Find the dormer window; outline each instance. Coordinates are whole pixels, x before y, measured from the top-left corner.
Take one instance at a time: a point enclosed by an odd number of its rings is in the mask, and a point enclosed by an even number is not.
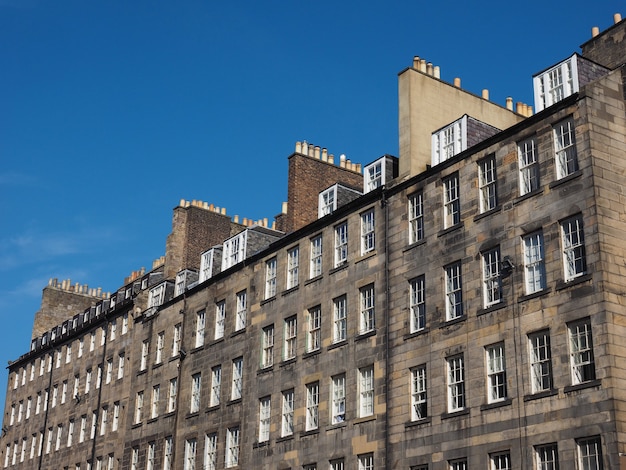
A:
[[[432,166],[436,165],[448,159],[461,152],[467,148],[467,114],[460,119],[437,131],[432,134]]]
[[[180,295],[188,289],[192,287],[197,279],[197,272],[190,270],[183,270],[178,273],[177,274],[176,278],[174,296]]]
[[[166,283],[162,283],[149,290],[149,299],[148,306],[149,308],[153,307],[157,307],[163,304],[165,299],[166,289]]]
[[[364,192],[368,192],[373,190],[383,185],[384,183],[384,175],[382,167],[382,161],[380,160],[365,167],[364,172]]]
[[[322,217],[329,214],[333,213],[336,209],[337,205],[336,204],[336,185],[334,185],[319,194],[318,211],[318,217]]]
[[[533,80],[534,84],[535,105],[536,110],[540,111],[550,106],[579,91],[578,68],[578,56],[575,54],[553,67],[535,76]]]
[[[245,256],[245,252],[247,231],[245,230],[224,242],[223,246],[222,269],[224,270],[229,268],[242,261]]]
[[[199,282],[202,282],[212,277],[213,265],[213,259],[214,251],[215,250],[211,249],[201,255],[200,273],[200,277]]]

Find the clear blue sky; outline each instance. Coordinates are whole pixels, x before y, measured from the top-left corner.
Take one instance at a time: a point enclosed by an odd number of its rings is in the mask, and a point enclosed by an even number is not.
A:
[[[442,80],[462,79],[462,87],[477,94],[488,87],[492,100],[504,105],[506,96],[532,105],[532,74],[565,58],[591,37],[591,26],[609,27],[622,2],[605,0],[559,3],[533,0],[518,3],[451,1],[444,2],[400,1],[240,1],[0,0],[0,322],[0,407],[6,385],[6,362],[17,358],[29,349],[33,316],[40,306],[41,290],[52,276],[114,292],[132,270],[151,266],[152,260],[164,254],[165,240],[170,231],[172,210],[181,198],[203,200],[228,209],[228,213],[255,219],[277,215],[286,196],[287,159],[296,142],[303,139],[364,164],[386,153],[397,155],[397,73],[410,65],[415,54],[441,67]]]

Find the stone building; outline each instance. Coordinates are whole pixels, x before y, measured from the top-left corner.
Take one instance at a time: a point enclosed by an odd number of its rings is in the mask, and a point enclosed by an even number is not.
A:
[[[441,80],[438,68],[417,57],[399,76],[400,159],[386,155],[363,167],[301,142],[289,159],[288,200],[275,224],[228,217],[224,210],[194,200],[177,206],[165,253],[149,271],[135,271],[118,291],[109,295],[66,282],[48,285],[35,324],[31,349],[10,364],[0,452],[4,468],[93,470],[126,469],[399,469],[425,470],[510,469],[626,469],[626,374],[624,276],[626,219],[624,186],[626,171],[626,22],[616,15],[614,25],[583,44],[581,51],[533,76],[536,114],[524,103],[500,105]]]

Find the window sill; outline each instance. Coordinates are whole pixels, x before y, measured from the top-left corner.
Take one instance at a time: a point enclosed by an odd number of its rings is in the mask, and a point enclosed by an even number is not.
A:
[[[460,222],[448,228],[442,230],[437,233],[437,237],[440,237],[448,234],[462,228],[463,226],[463,222]]]
[[[303,359],[304,359],[315,356],[319,354],[320,354],[321,350],[319,347],[318,349],[310,351],[307,352],[302,355]]]
[[[258,442],[253,443],[252,448],[253,446],[253,449],[269,447],[269,439],[268,441]]]
[[[161,417],[165,418],[163,419],[168,418],[176,415],[175,411],[170,411],[168,412]]]
[[[355,342],[358,341],[363,340],[372,336],[375,336],[376,334],[376,329],[371,329],[373,330],[369,330],[362,333],[357,334],[355,337]]]
[[[276,295],[269,297],[265,299],[260,302],[260,306],[262,306],[269,303],[274,302],[272,301],[276,300]]]
[[[539,195],[543,193],[543,188],[540,187],[540,188],[533,190],[518,197],[513,201],[513,204],[516,205],[524,201],[525,200],[537,195]]]
[[[376,420],[376,416],[374,415],[364,417],[355,419],[352,423],[354,425],[356,425]]]
[[[139,376],[143,375],[147,373],[147,369],[143,369],[143,370],[138,371],[136,375]],[[97,387],[96,388],[97,390]]]
[[[156,369],[160,368],[163,364],[163,362],[159,362],[159,363],[153,365],[152,368],[153,370]]]
[[[486,308],[485,308],[478,310],[477,315],[478,316],[484,315],[504,308],[507,306],[506,302],[502,301],[501,301],[497,303]]]
[[[227,406],[229,406],[242,403],[242,398],[236,398],[238,399],[234,399],[227,402]]]
[[[430,424],[432,420],[430,417],[426,417],[428,418],[425,418],[405,423],[405,429],[416,427],[426,424]]]
[[[580,390],[589,388],[593,388],[600,387],[601,385],[601,380],[597,379],[578,384],[564,387],[564,392],[567,393],[571,393]]]
[[[344,262],[330,270],[329,273],[331,275],[335,273],[343,270],[348,268],[349,264],[346,260],[345,262]]]
[[[558,390],[556,389],[551,389],[545,391],[539,392],[529,395],[524,396],[524,402],[540,399],[547,397],[553,396],[558,394]]]
[[[545,295],[550,294],[551,290],[547,288],[544,288],[544,289],[525,295],[518,297],[517,301],[518,303],[534,299],[535,298],[541,297]]]
[[[257,372],[257,376],[272,372],[273,372],[273,365],[265,367],[264,367],[258,370]]]
[[[335,342],[327,347],[327,350],[331,350],[337,348],[338,348],[347,344],[347,339],[343,339],[343,340]]]
[[[155,418],[149,418],[151,419],[147,420],[147,424],[150,424],[158,421],[158,417],[153,417]]]
[[[501,407],[508,406],[512,404],[512,398],[508,398],[503,400],[491,403],[481,405],[480,410],[482,411],[499,408]]]
[[[376,256],[377,254],[376,250],[375,249],[363,254],[359,257],[359,258],[355,260],[355,264],[365,261],[371,258]]]
[[[308,280],[303,284],[306,286],[315,283],[319,281],[323,278],[323,275],[321,274]]]
[[[550,183],[549,186],[550,189],[557,187],[568,182],[581,176],[582,176],[582,170],[578,170],[566,176]]]
[[[326,427],[326,431],[330,431],[343,428],[347,426],[348,423],[347,423],[344,418],[344,421],[333,424],[330,424],[330,425]]]
[[[319,429],[314,429],[310,430],[304,431],[300,433],[300,437],[303,437],[317,435],[319,434]]]
[[[290,358],[283,361],[279,364],[279,367],[282,368],[289,366],[296,363],[296,357],[292,357],[294,358]]]
[[[190,354],[193,354],[204,349],[204,344],[202,345],[197,346],[192,349],[191,348]]]
[[[419,246],[425,245],[426,243],[426,239],[424,238],[422,239],[417,241],[409,245],[404,249],[403,248],[403,252],[406,252],[411,250]]]
[[[591,273],[576,277],[568,281],[561,280],[557,281],[555,288],[557,291],[565,289],[569,287],[583,283],[588,281],[592,279]]]
[[[215,339],[211,340],[208,344],[209,347],[213,346],[224,341],[224,337],[222,335],[222,337]]]
[[[199,416],[199,411],[195,411],[197,412],[188,413],[185,417],[187,419],[194,418]]]
[[[293,433],[292,435],[284,436],[277,438],[275,442],[278,443],[286,442],[294,439]]]
[[[179,353],[175,355],[170,358],[169,361],[170,362],[180,359],[180,357],[181,357]]]
[[[281,291],[281,296],[286,296],[298,290],[299,289],[299,285],[296,285],[282,292]]]
[[[467,316],[465,315],[461,315],[461,316],[451,320],[446,321],[440,325],[439,329],[455,325],[456,324],[464,322],[467,318]]]
[[[426,327],[422,329],[408,334],[403,335],[403,340],[409,340],[426,334],[430,332],[430,328]]]
[[[246,327],[244,327],[237,330],[232,333],[231,333],[229,337],[232,338],[245,333],[246,331]]]
[[[205,413],[210,413],[212,412],[220,409],[220,405],[218,403],[217,405],[209,406],[205,411]]]
[[[444,413],[440,416],[443,421],[445,419],[449,419],[463,416],[467,416],[471,413],[470,412],[469,408],[465,408],[465,409],[453,412],[448,413]]]
[[[487,211],[481,213],[475,216],[474,215],[473,221],[475,222],[499,212],[501,212],[502,206],[498,205],[497,206]]]
[[[141,427],[142,425],[141,421],[140,423],[136,423],[132,425],[131,424],[131,429],[136,429]]]

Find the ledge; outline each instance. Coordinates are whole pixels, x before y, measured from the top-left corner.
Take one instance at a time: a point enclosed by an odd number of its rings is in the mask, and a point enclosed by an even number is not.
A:
[[[591,388],[600,387],[601,385],[601,380],[599,379],[595,379],[597,380],[593,380],[586,382],[574,385],[572,385],[564,387],[564,391],[565,393],[569,393],[584,389]]]
[[[487,314],[504,308],[507,306],[506,302],[502,301],[501,301],[496,304],[492,305],[491,306],[477,311],[477,316],[479,316]]]
[[[193,354],[199,351],[203,350],[205,345],[204,344],[193,348],[190,350],[190,354]]]
[[[430,332],[430,328],[426,327],[422,329],[414,332],[403,335],[403,340],[407,340],[415,338],[429,333]]]
[[[188,413],[185,417],[186,419],[198,417],[199,415],[199,410],[198,412]]]
[[[304,431],[300,433],[300,437],[305,437],[309,436],[318,435],[319,433],[319,429],[311,429],[313,430]]]
[[[370,415],[372,416],[361,417],[363,418],[358,418],[352,421],[352,424],[355,425],[377,420],[375,415]]]
[[[440,237],[448,234],[462,228],[464,225],[462,221],[446,229],[441,230],[437,233],[437,237]]]
[[[373,329],[356,335],[354,339],[355,341],[359,341],[376,335],[376,329]]]
[[[302,358],[304,359],[315,356],[321,353],[321,348],[318,348],[318,349],[310,351],[307,352],[303,354]]]
[[[464,416],[469,416],[470,412],[469,408],[465,408],[465,409],[459,411],[448,413],[444,413],[440,416],[443,421],[445,419],[449,419]]]
[[[296,363],[296,357],[295,357],[284,360],[279,365],[280,368],[283,368]]]
[[[229,337],[232,338],[245,333],[246,331],[246,327],[244,327],[231,333]]]
[[[252,446],[254,450],[255,449],[260,448],[269,447],[269,439],[268,441],[258,442],[254,442]]]
[[[313,278],[306,280],[304,283],[305,286],[315,283],[319,281],[323,278],[323,275],[321,274]]]
[[[276,301],[276,295],[275,295],[261,301],[260,302],[260,306],[262,306],[269,303],[274,301],[275,299]]]
[[[136,375],[138,376],[143,375],[147,373],[147,369],[143,369],[143,370],[138,371]]]
[[[557,291],[565,289],[569,287],[584,283],[592,279],[591,273],[589,273],[584,275],[576,277],[568,281],[561,280],[557,281],[555,288]]]
[[[550,183],[549,186],[550,189],[557,187],[568,182],[581,176],[582,176],[582,170],[577,170],[569,175],[557,180]]]
[[[220,409],[220,404],[216,404],[218,405],[209,406],[205,411],[205,413],[209,413]]]
[[[175,410],[166,413],[162,415],[162,418],[168,418],[176,415],[176,411]]]
[[[331,424],[326,427],[326,432],[331,431],[347,427],[348,422],[344,420],[344,421],[333,424]]]
[[[346,339],[333,343],[327,347],[327,351],[346,345],[348,343],[347,339]]]
[[[242,403],[242,398],[236,398],[238,399],[234,399],[227,402],[227,406],[235,405],[238,404]]]
[[[293,434],[289,435],[280,437],[275,440],[276,443],[280,443],[288,441],[295,439],[294,438]]]
[[[501,212],[502,206],[498,204],[497,206],[492,209],[489,210],[474,216],[473,220],[474,222],[479,221],[479,220],[499,212]]]
[[[267,373],[273,372],[273,365],[259,369],[257,372],[257,376],[260,375]]]
[[[355,260],[355,264],[362,262],[368,259],[376,256],[377,254],[376,250],[375,249],[363,254],[359,257],[359,258]]]
[[[403,253],[411,250],[419,246],[425,245],[426,243],[426,238],[424,238],[411,244],[406,247],[402,250],[404,252]]]
[[[297,285],[281,292],[281,296],[286,296],[298,290],[299,288],[299,284]]]
[[[518,297],[517,302],[519,303],[550,294],[551,290],[547,288],[546,288],[539,291],[529,294]]]
[[[513,204],[516,205],[524,201],[525,200],[537,195],[539,195],[543,193],[543,188],[541,187],[537,189],[536,189],[525,194],[520,196],[513,200]]]
[[[335,273],[348,268],[349,264],[347,261],[333,268],[329,271],[330,276],[331,275]]]
[[[432,420],[431,417],[421,419],[417,420],[408,422],[405,423],[405,429],[416,427],[427,424],[430,424]]]
[[[525,402],[552,396],[559,394],[557,389],[551,389],[549,390],[548,390],[524,396],[523,400]]]
[[[497,402],[489,403],[481,405],[480,410],[482,411],[499,408],[501,407],[508,406],[512,404],[512,398],[508,398]]]
[[[440,329],[460,323],[464,322],[467,318],[467,315],[464,314],[454,319],[443,322],[442,323],[439,327]]]
[[[215,345],[216,344],[220,343],[224,341],[224,337],[222,335],[222,337],[215,339],[212,340],[207,343],[207,347],[208,345],[210,347]]]
[[[150,424],[155,422],[158,421],[158,417],[153,417],[155,418],[151,418],[147,420],[147,424]]]
[[[136,423],[131,425],[131,429],[135,429],[141,427],[142,425],[141,421],[140,423]]]
[[[153,370],[159,368],[163,365],[163,362],[159,362],[159,363],[154,364],[152,367]]]

